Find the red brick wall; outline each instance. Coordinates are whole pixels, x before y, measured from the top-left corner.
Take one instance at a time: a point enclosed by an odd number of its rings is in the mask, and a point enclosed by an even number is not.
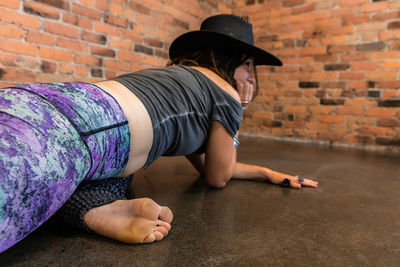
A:
[[[217,13],[221,10],[228,11],[232,8],[223,1],[211,0],[100,0],[0,0],[0,88],[16,83],[62,81],[95,81],[113,77],[119,74],[153,66],[163,66],[167,61],[169,44],[178,35],[189,30],[198,29],[201,20],[211,14]]]
[[[400,2],[379,0],[229,0],[145,0],[8,0],[0,2],[0,87],[27,82],[75,81],[97,81],[142,68],[164,65],[167,60],[169,44],[177,36],[185,31],[198,29],[201,20],[210,15],[223,12],[247,16],[253,24],[257,45],[276,53],[286,65],[281,68],[264,67],[259,69],[260,95],[245,114],[243,134],[258,135],[273,138],[342,144],[353,144],[366,147],[400,150],[400,83],[399,79],[400,55]]]
[[[253,25],[258,45],[278,55],[284,61],[284,67],[278,68],[264,67],[259,69],[260,95],[246,113],[243,132],[248,134],[295,140],[320,141],[329,144],[341,144],[400,151],[400,82],[399,78],[400,56],[400,1],[364,0],[247,0],[238,2],[237,10],[239,14],[247,16]]]

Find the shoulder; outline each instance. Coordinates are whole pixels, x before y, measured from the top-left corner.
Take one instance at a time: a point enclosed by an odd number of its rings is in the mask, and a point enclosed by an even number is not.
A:
[[[213,82],[220,88],[233,97],[236,101],[240,102],[240,98],[238,92],[227,82],[218,75],[212,71],[208,69],[203,67],[199,67],[191,66],[190,68],[196,69],[196,70],[200,72]]]

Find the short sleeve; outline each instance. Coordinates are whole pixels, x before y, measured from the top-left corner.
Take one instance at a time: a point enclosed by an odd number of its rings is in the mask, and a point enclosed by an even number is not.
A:
[[[222,104],[216,104],[213,109],[213,112],[211,118],[212,121],[219,121],[226,129],[232,138],[235,136],[237,131],[238,131],[242,121],[242,110],[240,104],[236,105],[230,105],[226,103]]]

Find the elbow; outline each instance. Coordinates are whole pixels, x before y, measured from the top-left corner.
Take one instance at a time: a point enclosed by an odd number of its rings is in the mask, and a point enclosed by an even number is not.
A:
[[[213,178],[206,177],[207,184],[210,186],[217,188],[221,188],[225,187],[225,186],[229,180],[230,180],[231,176],[219,176],[218,178],[212,177]]]

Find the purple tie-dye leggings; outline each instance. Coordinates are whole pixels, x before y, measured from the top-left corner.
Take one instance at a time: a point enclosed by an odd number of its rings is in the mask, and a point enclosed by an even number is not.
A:
[[[130,135],[127,120],[115,99],[107,93],[94,85],[86,83],[52,83],[48,84],[31,84],[10,88],[0,89],[0,253],[25,237],[43,223],[59,209],[83,180],[93,180],[114,177],[122,173],[126,166],[130,150]]]

